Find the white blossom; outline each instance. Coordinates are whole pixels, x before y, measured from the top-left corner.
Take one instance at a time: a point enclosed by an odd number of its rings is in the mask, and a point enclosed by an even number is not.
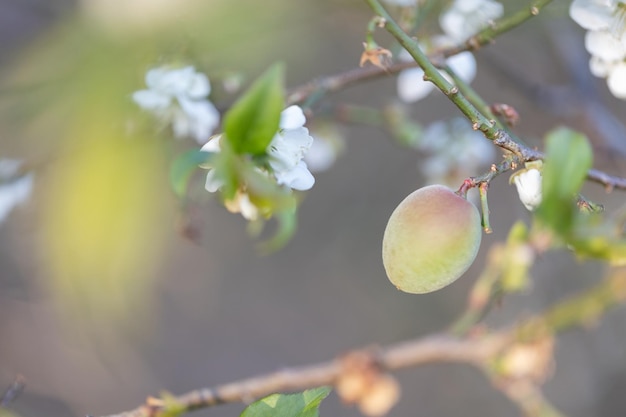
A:
[[[305,155],[311,147],[314,139],[309,135],[308,129],[304,127],[306,119],[302,110],[300,107],[293,105],[284,110],[281,114],[279,126],[279,130],[274,136],[267,149],[267,153],[269,156],[269,164],[272,169],[278,184],[287,186],[293,189],[300,190],[309,190],[314,184],[314,178],[303,159]]]
[[[281,116],[279,124],[279,129],[272,139],[266,150],[268,166],[261,166],[255,167],[260,174],[275,178],[277,184],[285,186],[295,190],[309,190],[314,184],[315,180],[303,158],[311,147],[313,140],[308,131],[304,126],[306,119],[301,108],[297,106],[291,106],[281,112]],[[232,212],[241,213],[243,217],[249,220],[256,220],[259,215],[259,209],[254,204],[246,190],[246,184],[240,184],[235,197],[224,202],[227,209]],[[219,176],[213,165],[209,162],[199,166],[208,170],[205,183],[205,189],[212,193],[216,192],[224,185],[224,181]],[[221,146],[222,134],[212,138],[202,146],[201,151],[215,153],[221,152]]]
[[[328,126],[324,126],[315,130],[314,134],[315,138],[310,148],[303,158],[311,172],[322,172],[327,170],[332,166],[343,151],[345,146],[343,138],[339,132],[334,127]]]
[[[177,138],[191,137],[201,144],[206,143],[214,130],[218,126],[220,115],[216,108],[207,98],[211,91],[209,79],[206,75],[196,71],[192,65],[183,68],[173,69],[166,67],[155,68],[148,71],[145,78],[147,89],[136,91],[132,96],[133,100],[142,108],[153,113],[163,124],[172,126],[174,134]]]
[[[585,36],[585,47],[591,55],[589,66],[591,73],[595,76],[607,79],[607,85],[611,93],[618,98],[626,100],[626,2],[614,0],[574,0],[570,7],[570,17],[588,31]]]
[[[517,173],[512,177],[513,182],[515,183],[520,200],[529,211],[534,211],[540,204],[542,200],[542,176],[541,171],[535,168],[530,168]]]
[[[409,103],[418,101],[426,97],[435,87],[432,82],[424,80],[424,71],[418,67],[401,71],[397,79],[397,90],[399,98],[404,102]],[[455,73],[465,82],[470,83],[475,78],[476,72],[476,60],[471,52],[465,51],[448,58],[446,62]],[[444,47],[452,44],[451,39],[441,36],[436,36],[431,41],[431,46],[434,48]],[[408,62],[413,60],[409,52],[403,49],[397,57],[402,61]],[[445,72],[440,72],[451,82],[452,81]]]
[[[23,175],[19,175],[18,172],[21,162],[13,159],[0,159],[0,222],[4,221],[13,209],[27,201],[32,192],[34,180],[34,174],[30,173]]]
[[[489,25],[489,23],[503,15],[504,10],[502,4],[493,0],[455,0],[453,4],[441,15],[439,20],[440,25],[446,35],[458,42],[464,42],[472,36]]]
[[[626,31],[626,2],[618,0],[574,0],[570,7],[570,17],[585,29],[593,31],[609,31],[616,39],[621,39]]]
[[[492,162],[495,157],[494,147],[480,132],[473,130],[470,123],[466,119],[458,117],[447,121],[438,121],[433,123],[426,128],[416,148],[428,155],[420,165],[420,169],[429,183],[439,183],[454,186],[469,176],[474,175],[484,166]]]

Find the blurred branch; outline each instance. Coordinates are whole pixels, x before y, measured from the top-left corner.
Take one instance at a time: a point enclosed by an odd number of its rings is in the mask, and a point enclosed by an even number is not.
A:
[[[108,417],[154,417],[167,414],[169,404],[181,413],[226,403],[246,403],[273,393],[295,391],[327,385],[334,385],[345,369],[344,357],[358,355],[369,357],[381,370],[390,371],[413,367],[427,363],[446,362],[467,363],[483,368],[504,352],[522,344],[531,344],[544,339],[549,333],[563,331],[576,326],[585,326],[596,320],[611,308],[626,301],[626,269],[616,271],[600,284],[584,293],[557,304],[543,313],[525,320],[514,326],[493,332],[460,338],[446,333],[436,334],[400,343],[384,348],[363,348],[330,361],[302,367],[287,368],[279,371],[210,388],[199,389],[164,401],[152,398],[144,405],[134,410],[113,415]],[[542,413],[536,416],[558,415]]]
[[[515,13],[499,19],[494,22],[489,26],[470,38],[463,44],[456,47],[446,50],[445,56],[451,56],[467,50],[475,50],[486,44],[494,42],[495,38],[501,34],[509,31],[533,17],[538,15],[543,8],[553,0],[537,0],[535,1],[530,1],[527,6]]]
[[[25,378],[19,374],[15,376],[15,377],[11,385],[8,387],[0,398],[0,408],[8,408],[13,401],[22,393],[25,387]]]
[[[326,76],[290,90],[287,95],[287,104],[293,104],[300,103],[306,100],[312,95],[322,95],[340,90],[356,83],[395,74],[403,70],[419,66],[416,62],[398,62],[384,68],[374,66],[353,69],[342,73]],[[512,15],[496,20],[491,27],[486,28],[475,35],[464,43],[439,50],[432,54],[432,58],[439,57],[449,57],[464,51],[475,50],[486,44],[492,43],[497,36],[510,30],[532,17],[536,16],[541,8],[553,0],[532,1],[527,7]]]

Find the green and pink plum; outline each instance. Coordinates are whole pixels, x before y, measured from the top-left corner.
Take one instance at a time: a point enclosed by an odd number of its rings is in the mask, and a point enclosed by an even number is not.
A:
[[[408,293],[420,294],[432,292],[449,285],[465,273],[477,256],[482,236],[481,219],[477,208],[465,198],[442,185],[430,185],[414,191],[399,204],[390,217],[384,233],[382,254],[384,266],[389,279],[398,289]]]

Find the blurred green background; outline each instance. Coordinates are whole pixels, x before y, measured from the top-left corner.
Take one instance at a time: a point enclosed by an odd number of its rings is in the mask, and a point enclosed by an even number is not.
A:
[[[193,141],[177,142],[137,129],[138,142],[129,150],[116,135],[119,129],[139,114],[127,98],[134,90],[144,88],[143,75],[150,66],[172,62],[191,63],[212,78],[215,104],[223,110],[234,100],[219,87],[219,75],[238,69],[251,80],[278,59],[286,63],[288,88],[358,66],[366,25],[372,14],[360,0],[184,1],[163,15],[150,16],[145,2],[82,2],[54,0],[0,0],[0,157],[24,158],[37,172],[33,199],[0,226],[0,386],[9,385],[16,372],[27,377],[27,390],[12,406],[22,417],[112,414],[130,409],[163,390],[180,393],[286,367],[325,360],[361,345],[389,344],[443,329],[463,310],[466,294],[477,276],[490,245],[504,238],[515,219],[530,219],[505,175],[494,180],[489,194],[493,235],[485,235],[477,263],[457,283],[431,295],[414,296],[398,292],[386,279],[380,256],[382,234],[389,214],[403,197],[425,183],[418,170],[419,154],[397,144],[383,129],[354,125],[342,126],[348,148],[331,170],[316,175],[317,183],[300,204],[298,233],[287,247],[269,256],[258,256],[243,219],[204,194],[200,177],[190,203],[183,207],[166,183],[170,160],[176,153],[194,147]],[[603,80],[589,78],[582,32],[567,17],[568,2],[556,1],[539,16],[476,54],[480,73],[473,85],[486,99],[515,106],[522,118],[515,132],[540,149],[542,134],[561,123],[588,133],[596,153],[595,167],[624,176],[626,106],[609,95]],[[626,312],[623,308],[610,313],[596,327],[568,332],[558,338],[555,375],[545,386],[546,396],[569,416],[626,416]],[[519,412],[476,370],[461,365],[435,364],[400,372],[403,395],[390,416],[512,416]],[[534,286],[528,294],[508,298],[487,320],[496,327],[538,310],[569,294],[598,282],[605,268],[599,262],[580,263],[568,252],[546,254],[533,267]],[[396,100],[394,78],[389,77],[352,87],[326,98],[329,103],[383,106]],[[459,115],[441,94],[434,94],[409,108],[411,116],[422,125]],[[584,194],[614,211],[624,204],[624,193],[606,194],[600,185],[587,184]],[[321,405],[322,416],[358,416],[332,396]],[[195,412],[195,416],[236,416],[244,406],[232,405]],[[507,1],[506,11],[516,10],[519,2]],[[381,32],[377,38],[383,46],[390,38]],[[192,232],[200,244],[192,242],[183,231]]]

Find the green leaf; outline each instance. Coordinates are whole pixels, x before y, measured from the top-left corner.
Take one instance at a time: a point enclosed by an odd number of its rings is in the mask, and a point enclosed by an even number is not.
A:
[[[263,155],[279,127],[280,114],[284,107],[284,69],[282,64],[275,64],[262,75],[232,107],[224,116],[224,130],[226,137],[235,153],[242,154]]]
[[[318,409],[322,401],[329,395],[331,388],[327,387],[321,387],[294,394],[272,394],[251,404],[241,413],[240,417],[318,417],[319,414]]]
[[[190,178],[199,165],[210,161],[214,155],[213,153],[196,150],[192,150],[179,155],[173,162],[170,171],[170,183],[177,196],[184,197],[187,190]]]
[[[573,201],[580,189],[592,164],[593,158],[591,146],[584,135],[566,128],[560,128],[550,132],[546,138],[546,156],[543,168],[542,203],[538,209],[537,214],[541,220],[561,235],[567,235],[571,228],[576,212],[576,208]]]

